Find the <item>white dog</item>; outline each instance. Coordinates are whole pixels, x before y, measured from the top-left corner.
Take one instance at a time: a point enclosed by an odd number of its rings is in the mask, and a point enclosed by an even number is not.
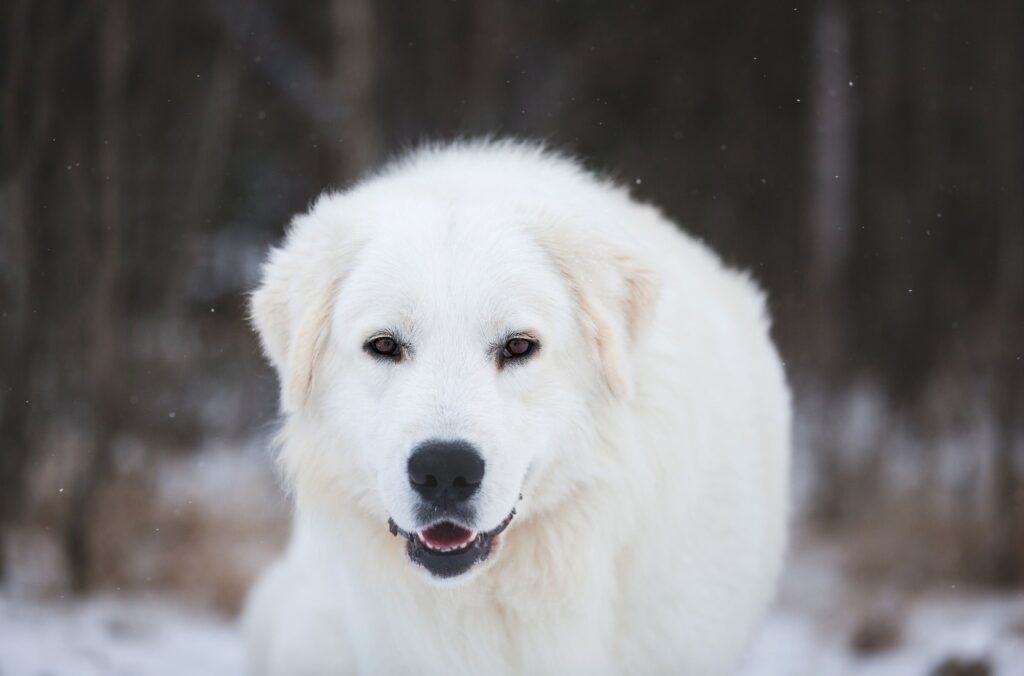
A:
[[[282,384],[281,462],[296,502],[293,536],[287,551],[251,593],[244,619],[253,673],[280,675],[377,674],[727,674],[736,667],[748,639],[771,599],[785,549],[790,406],[782,365],[770,341],[763,297],[753,284],[659,214],[573,162],[530,145],[482,142],[430,148],[415,153],[345,192],[325,195],[294,221],[284,244],[272,252],[252,301],[253,320]]]

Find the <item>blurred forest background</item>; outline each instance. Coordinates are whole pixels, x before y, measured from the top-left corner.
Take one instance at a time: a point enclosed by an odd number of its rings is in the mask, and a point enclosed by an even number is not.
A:
[[[401,150],[424,140],[491,134],[543,139],[616,176],[769,289],[776,331],[797,396],[797,500],[799,539],[840,541],[856,574],[910,587],[941,579],[1001,588],[1024,583],[1024,3],[939,1],[643,2],[405,2],[382,0],[128,2],[124,0],[6,0],[0,4],[0,514],[5,584],[33,594],[155,588],[232,610],[253,574],[283,542],[287,509],[272,477],[265,437],[276,413],[276,382],[246,321],[245,292],[255,284],[261,257],[292,216],[326,188],[342,186]]]

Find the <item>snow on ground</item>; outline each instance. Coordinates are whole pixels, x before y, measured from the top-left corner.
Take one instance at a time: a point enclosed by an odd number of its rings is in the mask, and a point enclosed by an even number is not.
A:
[[[926,601],[916,606],[908,617],[901,643],[891,649],[872,655],[856,655],[850,648],[848,635],[829,631],[819,618],[790,609],[777,609],[761,631],[741,676],[926,676],[933,674],[960,676],[990,674],[994,676],[1024,676],[1024,634],[1020,625],[1024,614],[1024,598],[1011,599],[972,598]],[[989,665],[991,672],[961,670],[938,671],[939,664],[950,663]]]
[[[972,676],[1024,676],[1024,593],[997,595],[950,588],[925,595],[910,595],[898,588],[861,589],[841,575],[842,553],[835,549],[818,549],[803,552],[791,560],[780,588],[778,601],[755,641],[740,676]],[[877,644],[872,650],[852,648],[858,631],[871,632]],[[945,662],[947,671],[937,670]]]
[[[1024,638],[1014,623],[1024,618],[1024,600],[966,599],[927,602],[915,608],[904,630],[903,643],[873,656],[857,656],[850,651],[846,636],[827,633],[814,619],[786,610],[776,611],[765,626],[752,651],[748,665],[740,672],[741,676],[924,676],[937,673],[938,666],[948,662],[988,664],[992,676],[1021,676],[1024,672]],[[949,671],[949,675],[990,673],[975,671]]]
[[[0,597],[0,676],[228,676],[242,673],[243,660],[240,642],[232,625],[196,611],[188,611],[167,601],[101,598],[78,602],[26,602]]]
[[[850,647],[850,626],[855,611],[833,556],[803,556],[790,566],[776,607],[757,639],[739,676],[930,676],[942,661],[983,659],[992,671],[946,671],[942,675],[1024,676],[1024,594],[1000,597],[959,592],[955,595],[926,597],[908,605],[897,644],[867,656],[857,656]],[[0,594],[0,676],[230,676],[244,671],[239,635],[231,622],[179,606],[168,600],[108,597],[72,602],[18,600]]]

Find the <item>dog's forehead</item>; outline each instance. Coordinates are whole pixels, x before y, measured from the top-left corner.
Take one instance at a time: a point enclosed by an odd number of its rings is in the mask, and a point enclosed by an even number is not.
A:
[[[522,329],[547,317],[565,316],[569,303],[568,287],[548,254],[531,234],[526,215],[490,208],[485,203],[439,204],[426,201],[402,213],[381,214],[364,223],[369,236],[345,282],[342,296],[349,312],[372,321],[433,318],[437,320],[498,324],[520,323]]]

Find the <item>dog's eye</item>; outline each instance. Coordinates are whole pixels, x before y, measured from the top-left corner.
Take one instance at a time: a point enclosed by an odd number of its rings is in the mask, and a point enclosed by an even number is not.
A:
[[[531,339],[521,336],[516,336],[507,340],[502,349],[500,357],[500,365],[510,362],[524,360],[537,350],[537,342]]]
[[[387,336],[380,336],[369,341],[364,348],[374,356],[397,360],[401,357],[401,349],[399,344],[394,338]]]

